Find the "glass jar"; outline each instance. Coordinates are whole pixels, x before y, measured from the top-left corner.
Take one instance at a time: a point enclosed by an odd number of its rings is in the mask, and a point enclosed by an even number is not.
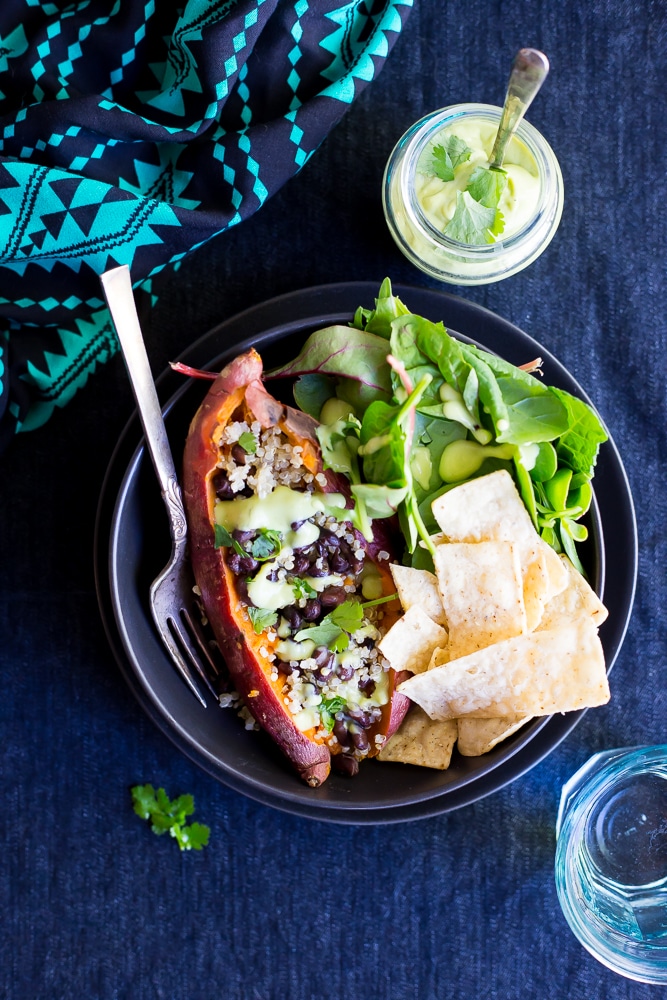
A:
[[[555,878],[558,897],[566,919],[581,944],[598,960],[612,970],[631,979],[650,984],[667,984],[667,745],[616,749],[596,754],[563,786],[556,829],[557,837]]]
[[[554,152],[541,134],[525,120],[521,122],[506,151],[503,168],[518,164],[536,179],[529,210],[519,214],[518,229],[506,224],[505,231],[493,242],[475,245],[460,242],[446,235],[427,213],[418,194],[420,166],[445,129],[453,136],[461,126],[479,128],[490,156],[502,109],[490,105],[469,103],[450,106],[432,113],[413,124],[397,143],[387,163],[383,183],[383,206],[386,220],[394,240],[408,259],[425,273],[439,280],[460,285],[471,285],[495,282],[514,274],[528,266],[545,250],[553,237],[560,221],[564,199],[562,174]],[[521,203],[521,191],[517,189],[517,201]]]

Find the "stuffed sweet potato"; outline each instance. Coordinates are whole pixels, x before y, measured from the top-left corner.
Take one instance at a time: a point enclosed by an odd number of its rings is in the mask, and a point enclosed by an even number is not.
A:
[[[263,387],[261,358],[252,350],[231,362],[218,376],[192,421],[185,447],[183,473],[184,500],[189,524],[192,565],[205,611],[227,663],[232,680],[249,711],[309,785],[316,787],[328,777],[332,761],[342,773],[355,774],[362,759],[375,756],[404,715],[409,701],[395,691],[395,675],[376,647],[381,637],[401,613],[398,601],[385,601],[395,590],[388,566],[390,553],[367,541],[350,525],[345,483],[323,468],[314,419],[273,399]]]

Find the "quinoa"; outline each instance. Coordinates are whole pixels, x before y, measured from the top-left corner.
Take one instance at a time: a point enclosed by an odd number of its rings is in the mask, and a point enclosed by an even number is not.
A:
[[[338,607],[362,600],[362,583],[369,573],[378,573],[367,553],[365,540],[349,521],[318,509],[311,517],[292,525],[292,537],[297,538],[299,529],[308,522],[318,530],[307,534],[312,540],[307,545],[290,547],[282,535],[279,550],[255,559],[253,544],[266,529],[231,532],[235,544],[225,554],[227,565],[238,579],[238,592],[250,615],[254,609],[248,593],[257,574],[292,593],[287,604],[268,614],[269,622],[262,630],[259,651],[265,670],[281,700],[301,731],[314,731],[315,739],[360,759],[385,740],[366,733],[381,718],[383,706],[389,702],[389,664],[376,648],[384,612],[376,607],[363,608],[359,626],[352,633],[341,630],[337,641],[308,640],[307,630],[332,620]],[[229,422],[218,437],[219,456],[214,486],[221,502],[253,496],[263,499],[279,486],[311,494],[326,488],[328,480],[322,472],[311,473],[304,462],[302,446],[292,444],[279,427],[262,428],[258,422],[240,419]],[[247,727],[253,714],[245,707],[241,713]]]

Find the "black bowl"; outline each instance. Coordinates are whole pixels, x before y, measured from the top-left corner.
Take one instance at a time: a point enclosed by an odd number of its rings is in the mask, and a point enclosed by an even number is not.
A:
[[[154,628],[148,605],[149,584],[168,560],[170,547],[167,521],[152,466],[145,450],[137,414],[128,424],[111,459],[98,508],[95,553],[99,604],[109,639],[125,679],[149,715],[186,755],[224,784],[268,805],[314,819],[357,824],[405,821],[449,811],[490,793],[522,774],[546,756],[578,724],[583,712],[536,719],[483,757],[465,758],[455,753],[449,770],[439,771],[392,763],[365,762],[354,780],[333,774],[323,786],[314,790],[302,784],[265,734],[247,730],[234,712],[211,704],[204,710],[180,680]],[[347,323],[359,304],[371,308],[379,286],[360,282],[314,287],[261,304],[217,326],[188,349],[179,361],[216,370],[251,345],[259,349],[267,369],[295,356],[308,333],[335,322]],[[611,440],[602,446],[595,475],[595,497],[588,520],[589,538],[581,554],[593,585],[609,609],[609,617],[599,632],[610,671],[624,637],[633,603],[637,566],[636,526],[630,490],[618,452]],[[518,328],[485,309],[457,297],[435,291],[399,286],[394,290],[413,312],[444,322],[451,334],[476,343],[518,365],[542,356],[545,381],[589,401],[580,386],[555,358]],[[168,433],[178,465],[190,421],[209,385],[166,372],[158,381]],[[614,546],[605,546],[606,527],[613,528]]]

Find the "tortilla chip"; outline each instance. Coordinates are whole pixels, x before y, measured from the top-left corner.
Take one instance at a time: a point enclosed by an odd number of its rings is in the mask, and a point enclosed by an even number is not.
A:
[[[480,719],[467,717],[462,717],[457,720],[458,732],[457,749],[464,756],[479,756],[489,751],[495,746],[510,736],[528,722],[532,716],[514,715],[495,719]]]
[[[390,738],[377,756],[377,760],[405,763],[442,770],[449,768],[453,750],[458,734],[456,721],[433,722],[419,706],[413,705],[396,733]]]
[[[563,560],[548,543],[538,536],[538,542],[543,554],[546,564],[549,585],[547,600],[549,600],[560,593],[567,587],[570,582],[570,577],[566,567],[563,565]]]
[[[434,649],[427,669],[430,670],[436,667],[438,667],[450,661],[449,649],[447,645],[440,647]]]
[[[509,541],[515,545],[522,569],[524,588],[524,602],[528,630],[534,629],[540,621],[544,606],[551,596],[566,584],[557,556],[539,536],[510,474],[505,469],[471,480],[452,489],[437,498],[432,505],[432,513],[449,542]]]
[[[566,588],[550,600],[546,606],[538,630],[557,628],[565,621],[571,621],[579,617],[590,617],[598,628],[608,617],[608,611],[595,592],[582,575],[573,565],[567,556],[561,555],[559,560],[568,577],[568,584]]]
[[[435,623],[418,605],[413,605],[389,630],[379,644],[379,649],[395,671],[410,670],[413,674],[427,670],[434,648],[447,643],[447,631]]]
[[[502,541],[471,543],[446,543],[436,547],[434,560],[439,588],[449,627],[449,655],[451,659],[461,657],[499,641],[519,635],[526,631],[526,617],[523,599],[523,585],[521,571],[516,550],[510,542]]]
[[[436,576],[429,571],[391,563],[390,568],[402,607],[407,612],[413,605],[419,605],[422,609],[433,621],[442,626],[447,626],[446,618],[437,586]]]
[[[595,625],[588,619],[581,619],[557,629],[535,632],[506,640],[413,677],[399,685],[398,690],[422,707],[432,719],[455,719],[465,715],[478,718],[496,718],[509,715],[547,715],[606,704],[610,696],[603,651]]]

